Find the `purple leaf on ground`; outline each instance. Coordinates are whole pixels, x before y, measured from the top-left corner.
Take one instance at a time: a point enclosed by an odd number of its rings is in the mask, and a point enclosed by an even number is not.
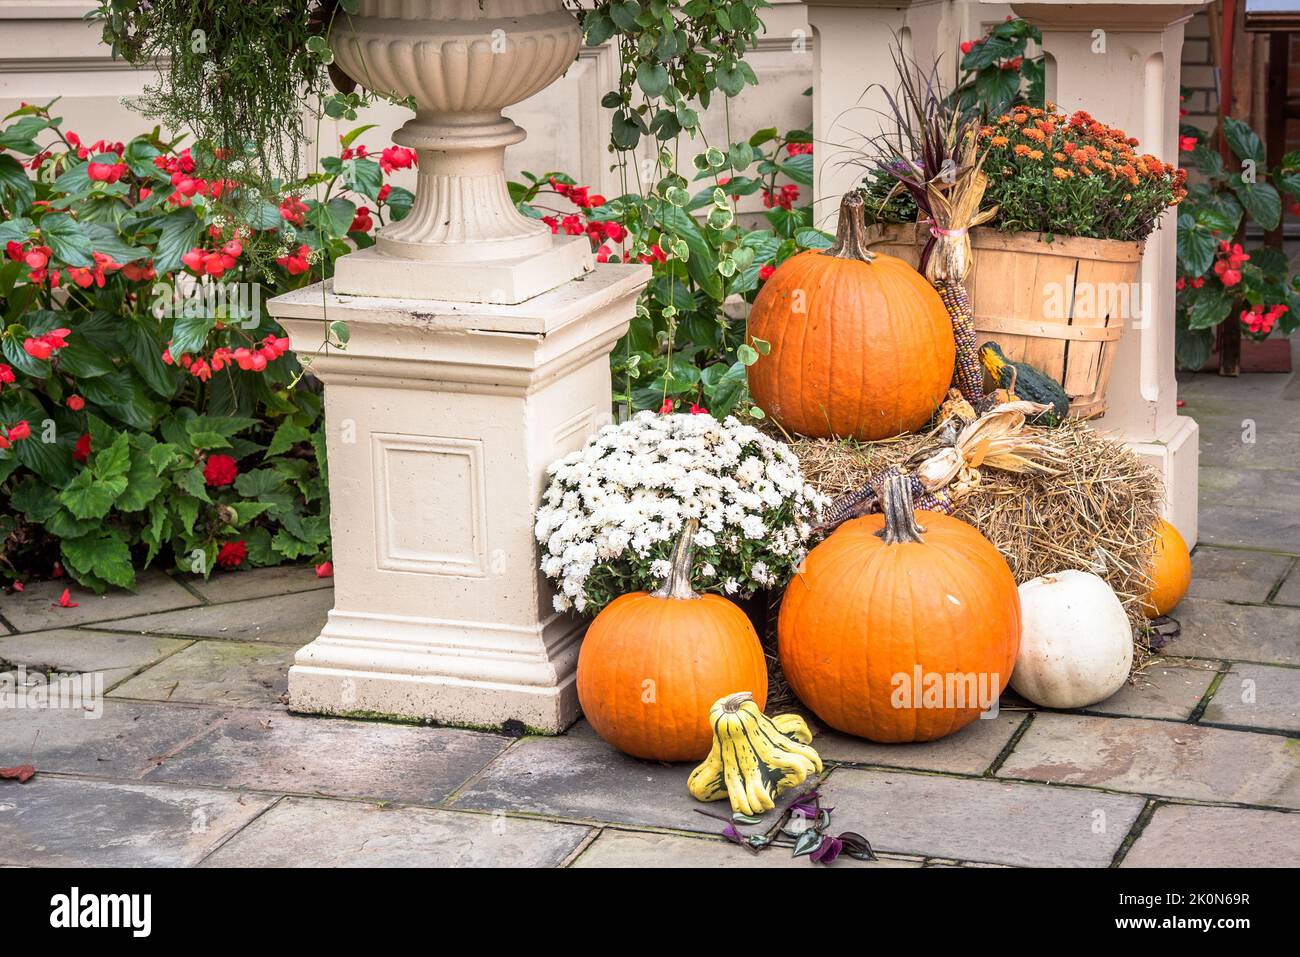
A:
[[[816,863],[831,864],[837,859],[844,845],[842,841],[838,838],[828,835],[810,855],[810,859]]]

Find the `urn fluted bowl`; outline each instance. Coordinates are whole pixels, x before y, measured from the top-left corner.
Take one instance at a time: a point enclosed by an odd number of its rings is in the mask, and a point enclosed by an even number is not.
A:
[[[348,75],[373,92],[414,98],[417,114],[395,134],[394,141],[418,150],[420,165],[415,202],[408,217],[379,231],[379,250],[406,258],[449,261],[520,257],[543,251],[551,245],[550,231],[544,224],[519,214],[510,200],[504,177],[504,148],[525,138],[523,130],[500,114],[501,109],[529,98],[558,79],[575,59],[581,42],[581,28],[561,0],[362,0],[357,15],[339,14],[329,40],[337,63]]]
[[[362,0],[358,15],[339,17],[330,42],[339,65],[367,89],[413,97],[420,113],[444,114],[495,113],[536,93],[555,81],[575,59],[582,36],[575,17],[556,0]]]

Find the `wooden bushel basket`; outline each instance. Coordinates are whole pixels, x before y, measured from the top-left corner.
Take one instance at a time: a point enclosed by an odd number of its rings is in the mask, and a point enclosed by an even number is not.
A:
[[[1001,233],[984,227],[971,230],[973,264],[967,284],[980,343],[995,340],[1012,362],[1024,361],[1060,382],[1069,397],[1071,414],[1087,420],[1105,412],[1105,392],[1125,321],[1138,317],[1141,303],[1138,280],[1142,247],[1141,243],[1068,237],[1047,241],[1032,233]],[[876,251],[900,258],[918,268],[927,233],[916,223],[872,226],[868,246]]]

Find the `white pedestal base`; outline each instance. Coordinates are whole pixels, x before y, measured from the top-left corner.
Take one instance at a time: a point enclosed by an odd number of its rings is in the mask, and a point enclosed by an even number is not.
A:
[[[416,718],[463,726],[495,728],[510,720],[520,721],[530,732],[556,733],[572,724],[579,712],[574,673],[585,623],[562,619],[562,628],[514,632],[476,622],[439,621],[333,610],[321,635],[297,654],[289,675],[290,706],[292,711],[344,715]]]
[[[294,349],[324,383],[336,603],[320,636],[297,654],[289,675],[290,708],[294,711],[423,719],[449,724],[492,728],[515,719],[534,731],[560,732],[578,715],[574,676],[583,623],[553,610],[551,591],[539,571],[533,516],[552,461],[581,447],[591,432],[611,419],[609,352],[626,329],[651,269],[640,265],[607,265],[516,306],[337,295],[329,282],[277,297],[267,307],[288,331]],[[323,347],[329,323],[345,321],[350,334],[346,352]]]
[[[1131,449],[1156,469],[1164,481],[1166,492],[1166,518],[1178,529],[1189,549],[1195,546],[1198,533],[1198,501],[1199,427],[1195,420],[1185,416],[1176,416],[1154,441],[1125,441]]]
[[[437,262],[389,256],[374,247],[346,254],[335,263],[334,290],[337,294],[419,300],[433,300],[516,305],[591,272],[595,265],[588,238],[584,236],[550,236],[551,244],[545,251],[520,258],[488,260],[473,262]]]

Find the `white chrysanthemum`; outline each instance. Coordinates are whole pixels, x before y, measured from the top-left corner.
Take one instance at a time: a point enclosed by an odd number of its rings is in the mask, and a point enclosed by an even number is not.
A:
[[[804,482],[797,461],[787,447],[731,417],[722,423],[707,415],[663,415],[642,411],[624,422],[604,427],[581,449],[548,466],[551,480],[543,493],[533,532],[542,549],[541,570],[557,584],[556,607],[594,613],[623,591],[657,588],[669,567],[667,560],[687,518],[701,522],[695,538],[697,586],[731,595],[748,595],[758,588],[779,586],[789,579],[826,501]]]

